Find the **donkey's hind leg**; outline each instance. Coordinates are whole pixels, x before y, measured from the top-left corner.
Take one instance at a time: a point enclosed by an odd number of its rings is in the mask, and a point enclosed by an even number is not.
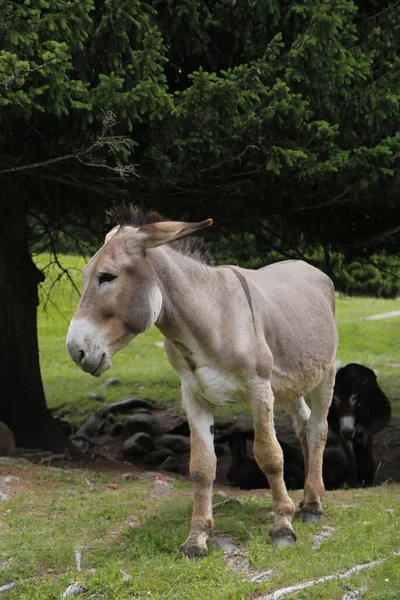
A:
[[[294,505],[287,492],[283,476],[283,453],[275,435],[273,409],[274,403],[273,393],[269,382],[263,386],[262,392],[258,391],[252,398],[252,408],[255,434],[254,443],[254,456],[260,468],[267,478],[269,483],[272,495],[272,507],[275,514],[274,526],[269,532],[273,546],[283,547],[295,543],[296,535],[292,527],[291,523],[295,510]]]
[[[213,530],[212,503],[212,488],[216,473],[216,458],[214,450],[214,415],[199,404],[194,396],[182,388],[182,402],[187,415],[190,429],[191,452],[190,461],[190,473],[193,483],[193,489],[194,495],[190,534],[185,543],[180,546],[180,551],[189,556],[205,556],[208,552],[206,542]]]
[[[304,499],[300,506],[301,508],[300,513],[304,521],[319,521],[322,514],[321,497],[325,491],[322,474],[323,456],[326,443],[328,429],[327,416],[332,399],[335,376],[335,366],[334,363],[320,384],[310,393],[311,407],[311,411],[309,419],[306,426],[306,433],[308,449],[308,471],[306,477],[304,488]]]
[[[296,436],[299,441],[302,450],[304,461],[304,467],[305,477],[307,477],[308,469],[309,454],[306,431],[306,427],[310,416],[311,411],[304,399],[301,397],[292,402],[285,404],[285,410],[290,415]]]

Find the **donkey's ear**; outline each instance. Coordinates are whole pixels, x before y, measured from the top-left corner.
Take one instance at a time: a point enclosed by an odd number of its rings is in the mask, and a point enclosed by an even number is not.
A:
[[[115,235],[120,228],[120,225],[118,225],[116,226],[108,232],[105,238],[104,243],[105,244]]]
[[[143,249],[152,248],[168,243],[173,242],[187,236],[197,232],[212,225],[214,220],[208,219],[204,221],[196,223],[174,222],[169,221],[163,222],[158,222],[144,225],[127,236],[126,241],[128,248],[134,251],[139,248]]]

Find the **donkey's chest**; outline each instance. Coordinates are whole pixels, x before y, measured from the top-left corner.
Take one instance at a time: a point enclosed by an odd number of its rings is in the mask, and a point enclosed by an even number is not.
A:
[[[203,399],[214,405],[241,402],[248,400],[253,378],[249,374],[249,370],[245,365],[245,360],[229,361],[229,364],[224,364],[202,352],[193,352],[180,345],[167,342],[165,346],[170,363],[180,376],[186,389],[194,395]]]
[[[187,388],[196,396],[200,396],[215,405],[222,404],[241,402],[245,401],[248,396],[248,379],[243,376],[239,373],[231,373],[214,366],[197,367],[194,371],[182,373],[182,381]]]

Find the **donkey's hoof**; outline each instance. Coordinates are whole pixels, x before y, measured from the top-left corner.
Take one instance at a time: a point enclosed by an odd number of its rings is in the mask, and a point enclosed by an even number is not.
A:
[[[205,557],[208,553],[208,549],[206,545],[195,544],[192,542],[186,542],[179,547],[179,552],[188,557],[199,558]]]
[[[321,515],[322,513],[316,509],[302,509],[300,512],[300,518],[306,523],[319,523],[321,519]]]
[[[282,548],[295,544],[297,537],[293,529],[287,527],[283,527],[276,530],[273,526],[269,533],[273,547]]]

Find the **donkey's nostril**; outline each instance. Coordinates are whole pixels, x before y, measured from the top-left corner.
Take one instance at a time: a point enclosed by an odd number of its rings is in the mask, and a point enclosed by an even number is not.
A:
[[[78,354],[78,363],[81,363],[85,355],[85,352],[81,350],[80,350]]]

